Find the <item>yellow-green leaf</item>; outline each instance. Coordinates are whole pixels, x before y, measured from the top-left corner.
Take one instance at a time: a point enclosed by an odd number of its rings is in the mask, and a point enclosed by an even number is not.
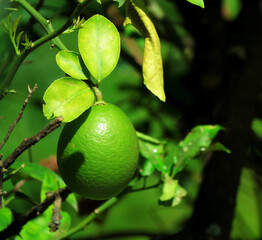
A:
[[[120,37],[118,32],[116,28],[113,23],[106,18],[100,15],[95,15],[90,18],[83,24],[83,28],[79,29],[78,42],[79,50],[82,58],[87,68],[99,83],[105,78],[113,71],[117,64],[119,58],[120,52]]]
[[[186,0],[189,2],[202,8],[206,7],[204,5],[204,1],[202,0]]]
[[[69,122],[75,119],[79,116],[93,104],[95,98],[93,92],[86,83],[80,80],[69,77],[65,77],[56,80],[49,86],[44,95],[43,99],[45,103],[43,106],[43,112],[47,119],[51,119],[56,117],[63,116],[64,119],[63,122]]]
[[[62,50],[64,51],[60,51],[56,56],[56,61],[59,67],[67,74],[74,78],[78,79],[85,80],[89,78],[88,75],[89,75],[88,71],[84,65],[83,63],[82,65],[81,57],[77,52],[66,50]]]
[[[144,1],[138,0],[126,0],[127,17],[123,25],[131,24],[137,28],[144,37],[145,41],[143,61],[143,73],[144,83],[148,89],[160,99],[160,100],[165,101],[166,99],[164,89],[163,71],[163,67],[161,53],[161,47],[160,40],[158,36],[157,32],[153,23],[150,19],[146,10],[145,6]]]

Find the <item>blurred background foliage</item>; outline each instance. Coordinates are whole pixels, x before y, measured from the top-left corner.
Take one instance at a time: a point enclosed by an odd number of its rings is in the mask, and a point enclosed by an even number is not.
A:
[[[197,124],[220,124],[219,120],[212,118],[212,105],[216,100],[216,95],[206,99],[214,93],[219,94],[213,90],[222,87],[221,79],[212,76],[207,79],[202,78],[202,82],[196,82],[197,76],[192,75],[192,70],[197,74],[196,65],[196,59],[201,58],[201,52],[205,47],[205,43],[196,42],[196,33],[205,35],[210,39],[209,32],[203,33],[201,29],[192,30],[192,22],[201,21],[198,26],[207,24],[205,15],[209,11],[213,11],[207,2],[205,10],[189,4],[185,1],[147,0],[150,16],[158,31],[161,40],[164,69],[165,89],[167,97],[166,103],[161,102],[145,88],[142,82],[141,69],[143,49],[143,39],[133,27],[129,26],[124,29],[122,25],[125,17],[125,7],[118,8],[116,3],[108,2],[102,5],[93,0],[81,15],[86,19],[94,14],[99,13],[110,19],[117,27],[121,35],[122,47],[121,58],[116,68],[105,81],[101,83],[104,99],[119,106],[127,113],[137,130],[159,139],[169,141],[171,149],[176,144]],[[192,213],[201,180],[201,175],[204,164],[213,154],[207,154],[204,158],[200,158],[190,162],[189,166],[179,175],[180,183],[189,192],[181,204],[173,208],[168,208],[158,205],[158,199],[160,188],[155,188],[130,194],[96,220],[83,231],[73,236],[72,239],[85,239],[89,237],[116,233],[117,239],[127,239],[123,236],[129,233],[135,235],[127,238],[136,240],[149,239],[147,235],[176,233],[182,230]],[[10,87],[16,94],[8,94],[0,103],[0,140],[4,137],[9,125],[14,121],[27,95],[27,85],[38,84],[38,91],[33,95],[21,121],[15,129],[3,151],[4,156],[8,156],[21,142],[25,138],[33,135],[49,123],[42,114],[43,94],[49,85],[64,74],[56,64],[55,59],[58,50],[51,47],[50,43],[46,43],[28,56],[19,69]],[[258,115],[251,124],[254,137],[254,144],[250,143],[250,154],[256,155],[256,161],[246,165],[243,171],[237,197],[237,205],[233,224],[232,239],[262,239],[261,202],[262,198],[261,183],[261,150],[262,123]],[[22,162],[27,161],[37,162],[56,171],[55,158],[57,142],[61,127],[27,151],[18,160]],[[0,19],[7,19],[10,12],[14,20],[21,15],[17,31],[26,31],[30,40],[35,40],[44,35],[42,27],[31,19],[28,13],[16,5],[5,0],[0,0]],[[51,19],[55,29],[63,24],[75,5],[75,1],[59,0],[55,1],[49,0],[40,1],[30,0],[31,5],[40,7],[39,11],[46,19]],[[15,198],[10,206],[20,212],[24,212],[32,207],[32,203],[28,202],[25,196],[31,197],[36,203],[40,201],[36,193],[39,192],[40,182],[33,178],[30,185],[25,184],[22,189],[24,196]],[[220,1],[218,19],[229,24],[237,20],[242,10],[242,0],[222,0]],[[8,70],[14,51],[7,33],[1,27],[0,32],[1,43],[0,48],[1,56],[0,65],[4,67],[1,79]],[[100,202],[83,200],[79,199],[79,216],[66,205],[65,209],[71,212],[71,226],[75,225],[96,207]],[[61,39],[70,50],[78,51],[77,42],[77,31],[72,33],[61,35]],[[147,185],[155,184],[159,179],[155,174],[147,178]],[[195,11],[200,19],[192,19],[189,11]],[[202,102],[197,97],[204,92],[208,92]],[[6,181],[4,188],[8,190],[14,187]],[[206,65],[201,68],[209,70],[209,59],[205,59]],[[143,179],[137,185],[143,186]]]

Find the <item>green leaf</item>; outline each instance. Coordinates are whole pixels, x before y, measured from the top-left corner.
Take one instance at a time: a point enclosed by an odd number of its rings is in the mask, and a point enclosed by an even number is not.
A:
[[[139,168],[139,173],[140,171],[141,176],[148,176],[152,175],[155,170],[155,168],[153,164],[150,159],[144,159],[143,163],[141,168]]]
[[[262,138],[262,120],[258,118],[254,118],[251,124],[251,128],[256,135],[261,138]]]
[[[173,176],[184,169],[190,160],[194,159],[198,155],[202,152],[202,153],[208,151],[215,150],[224,151],[230,154],[230,150],[225,147],[221,144],[217,144],[213,145],[213,150],[211,146],[212,140],[217,134],[219,130],[224,130],[224,128],[218,125],[200,125],[195,127],[194,127],[190,133],[185,137],[185,139],[180,142],[177,149],[176,150],[173,157],[173,160],[175,164],[173,168]]]
[[[22,163],[18,161],[17,161],[12,164],[12,165],[8,170],[10,169],[11,171],[17,169],[21,167],[21,165],[24,165],[24,167],[16,174],[21,176],[24,178],[31,177],[31,178],[41,182],[43,181],[45,174],[49,172],[49,173],[57,175],[54,172],[49,169],[42,166],[37,163],[25,162],[27,163]],[[58,175],[57,176],[58,178]]]
[[[88,79],[89,74],[82,60],[80,55],[76,52],[72,51],[65,50],[61,51],[56,55],[56,61],[59,67],[67,74],[74,78],[83,80]]]
[[[44,177],[42,181],[41,192],[41,203],[46,197],[46,193],[49,192],[53,192],[59,189],[59,185],[57,181],[57,178],[53,175],[55,174],[50,174],[50,172],[46,172]]]
[[[262,239],[261,224],[261,210],[262,192],[259,178],[261,177],[253,170],[249,168],[243,168],[242,171],[240,182],[238,189],[236,205],[235,210],[235,216],[232,224],[232,228],[231,235],[230,239]]]
[[[189,2],[202,8],[206,7],[204,5],[204,1],[202,0],[186,0]]]
[[[25,167],[16,174],[26,179],[27,178],[29,177],[38,181],[42,182],[47,176],[51,179],[52,179],[53,184],[55,186],[54,180],[57,184],[58,183],[59,188],[65,187],[66,186],[63,180],[54,172],[47,168],[42,166],[37,163],[26,162],[25,164],[24,162]],[[75,194],[71,194],[67,197],[66,202],[68,202],[77,212],[78,207],[76,198]],[[12,164],[12,165],[8,170],[18,169],[22,164],[21,162],[17,161]],[[46,184],[45,189],[49,188]],[[54,188],[53,188],[53,189],[57,190]]]
[[[19,22],[21,17],[18,17],[14,23],[13,26],[12,33],[13,37],[15,37],[18,25]]]
[[[145,38],[144,52],[143,61],[143,73],[144,83],[149,90],[154,94],[161,100],[165,102],[166,99],[164,90],[163,67],[162,59],[161,54],[161,47],[160,40],[158,36],[157,32],[153,23],[148,16],[144,2],[140,0],[126,0],[127,17],[123,25],[131,24],[136,27]]]
[[[240,0],[223,0],[222,3],[222,10],[221,12],[224,19],[228,21],[232,21],[236,19],[241,11],[242,7],[242,1]]]
[[[19,46],[22,35],[23,35],[24,31],[22,31],[17,35],[16,39],[16,43],[18,47]]]
[[[51,119],[56,117],[63,116],[65,122],[69,122],[75,119],[80,115],[92,105],[95,99],[93,91],[89,88],[87,84],[80,80],[68,77],[64,77],[55,81],[49,86],[44,95],[43,100],[46,102],[43,106],[43,112],[47,119]]]
[[[218,142],[215,143],[211,145],[207,148],[207,151],[221,151],[225,152],[229,154],[232,152],[222,144]]]
[[[118,7],[121,7],[125,2],[125,0],[114,0],[114,1],[118,2]]]
[[[99,83],[105,78],[113,71],[117,64],[120,54],[120,37],[118,32],[114,24],[104,17],[100,15],[95,15],[90,18],[84,23],[82,28],[79,30],[78,41],[79,50],[83,60],[87,68]]]
[[[144,162],[144,166],[143,166],[141,171],[140,171],[142,176],[147,176],[153,173],[153,168],[163,173],[167,172],[165,171],[167,170],[165,165],[164,164],[164,149],[163,145],[154,144],[147,142],[139,140],[139,146],[141,155],[147,160],[145,161]],[[148,160],[149,162],[150,160],[151,164],[149,164]]]
[[[71,205],[75,211],[78,211],[78,204],[76,196],[74,193],[72,193],[67,197],[66,202],[70,204],[68,205]]]
[[[0,231],[1,231],[7,227],[7,226],[11,224],[12,220],[12,213],[10,209],[8,208],[1,208],[0,211]]]
[[[207,147],[211,144],[213,138],[217,135],[218,131],[223,130],[224,128],[218,125],[200,125],[195,127],[194,127],[191,132],[187,135],[185,139],[179,143],[179,147],[181,150],[182,154],[184,158],[193,158],[200,152],[206,151]]]
[[[175,196],[175,190],[178,183],[178,180],[176,180],[170,179],[170,180],[165,182],[163,186],[162,193],[162,195],[160,197],[160,201],[167,201],[171,199]]]
[[[15,240],[19,239],[28,240],[35,239],[37,235],[37,240],[58,239],[58,237],[69,229],[71,223],[71,219],[70,215],[66,212],[62,211],[59,212],[62,216],[59,230],[55,232],[50,232],[49,229],[48,225],[51,220],[52,216],[52,206],[50,206],[43,214],[32,220],[28,222],[23,227],[22,231],[20,232],[20,236],[16,236]]]
[[[162,191],[162,195],[160,197],[160,204],[167,206],[171,206],[173,207],[177,205],[181,202],[182,198],[183,197],[187,195],[187,194],[186,190],[179,185],[178,180],[175,180],[170,177],[171,176],[166,175],[165,178],[165,180]]]
[[[11,37],[13,36],[13,22],[10,14],[8,17],[8,31]]]

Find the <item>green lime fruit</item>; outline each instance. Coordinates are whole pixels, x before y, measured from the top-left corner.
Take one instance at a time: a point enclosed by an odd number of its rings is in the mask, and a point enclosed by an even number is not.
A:
[[[138,161],[139,155],[138,139],[134,128],[131,122],[122,110],[114,105],[107,103],[99,103],[94,105],[75,120],[65,125],[62,132],[58,143],[57,158],[59,171],[63,180],[70,189],[88,199],[101,200],[107,199],[116,195],[126,188],[134,176]]]

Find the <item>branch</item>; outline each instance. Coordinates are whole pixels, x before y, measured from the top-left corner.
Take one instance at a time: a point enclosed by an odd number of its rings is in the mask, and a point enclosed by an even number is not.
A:
[[[34,8],[25,0],[16,0],[14,1],[18,3],[33,17],[34,17],[37,22],[43,27],[47,34],[49,34],[53,32],[54,31],[53,29],[50,21],[45,19],[38,11]],[[65,45],[64,45],[58,37],[57,37],[53,39],[53,43],[61,50],[63,49],[67,49]]]
[[[3,176],[4,172],[3,169],[4,171],[3,165],[3,161],[1,160],[3,155],[1,153],[0,158],[0,208],[2,208],[2,199],[4,198],[2,198],[5,193],[4,191],[3,193]]]
[[[26,99],[23,104],[22,108],[19,113],[15,121],[10,125],[7,133],[5,137],[2,141],[0,145],[0,150],[1,150],[8,140],[13,130],[22,117],[24,111],[30,98],[31,98],[31,96],[37,89],[37,85],[36,83],[33,89],[30,89],[30,87],[28,84],[28,91],[29,93]]]
[[[50,122],[45,128],[40,131],[35,135],[33,137],[24,139],[22,143],[18,146],[10,156],[4,161],[3,166],[6,169],[11,166],[20,155],[27,149],[38,142],[43,138],[49,134],[57,128],[60,127],[63,120],[63,117],[59,117]]]
[[[25,27],[24,32],[28,32],[28,31],[31,27],[33,24],[34,18],[35,17],[31,16]],[[35,9],[35,10],[39,12],[39,10],[43,7],[44,3],[45,0],[39,0],[39,1],[36,6]]]
[[[52,39],[63,33],[67,28],[71,26],[76,17],[79,16],[83,9],[91,0],[83,0],[85,1],[81,1],[75,9],[71,16],[68,19],[66,23],[57,30],[53,31],[47,35],[39,39],[33,43],[30,49],[25,49],[21,52],[19,56],[16,57],[13,64],[11,69],[6,77],[0,86],[0,101],[3,97],[3,95],[5,91],[10,85],[19,67],[27,56],[29,55],[29,53],[36,49],[40,46]],[[53,27],[50,24],[51,28]]]
[[[8,197],[12,194],[17,192],[21,192],[21,189],[20,188],[28,181],[24,179],[23,179],[19,181],[15,184],[15,185],[13,189],[12,189],[8,192],[7,192],[5,196]],[[7,203],[8,199],[5,203],[7,204],[5,205],[9,205]]]
[[[60,225],[60,221],[62,217],[60,213],[61,208],[62,200],[61,196],[58,193],[55,197],[54,206],[52,212],[52,219],[50,224],[49,225],[50,231],[53,232],[57,231],[59,229]]]
[[[44,212],[55,200],[57,195],[61,196],[62,201],[64,201],[72,191],[65,187],[54,192],[48,193],[46,198],[43,202],[38,205],[37,205],[32,208],[26,213],[22,215],[17,215],[14,220],[7,228],[0,232],[0,239],[5,239],[13,235],[18,235],[24,225],[29,221],[35,218]]]

